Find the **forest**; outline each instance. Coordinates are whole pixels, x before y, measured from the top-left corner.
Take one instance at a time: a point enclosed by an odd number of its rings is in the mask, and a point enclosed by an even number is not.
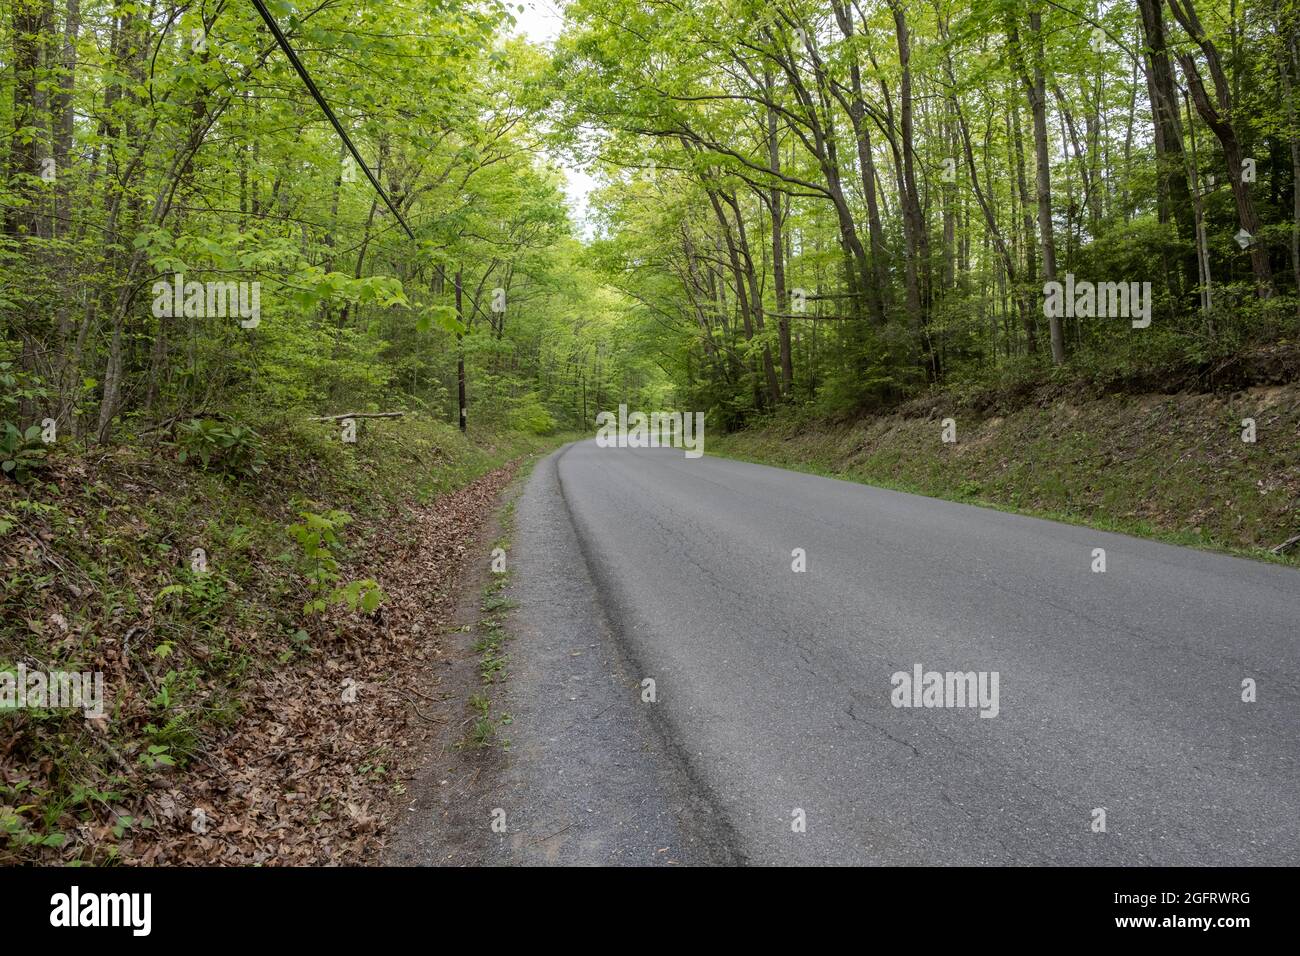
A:
[[[11,445],[25,439],[32,423],[53,420],[58,435],[88,443],[114,442],[145,430],[217,418],[247,426],[297,413],[405,409],[456,418],[459,368],[469,368],[468,400],[492,422],[540,431],[554,428],[553,413],[576,420],[593,382],[636,384],[641,373],[621,328],[628,309],[594,277],[569,224],[555,169],[539,158],[545,133],[534,120],[543,104],[547,63],[541,52],[505,35],[509,14],[494,4],[269,4],[288,39],[360,153],[354,160],[250,3],[38,2],[9,4],[4,21],[3,321],[5,416]],[[225,309],[226,291],[257,303],[256,319]]]
[[[725,561],[686,583],[721,582],[743,549],[749,577],[690,610],[795,604],[745,590],[854,570],[849,561],[793,567],[780,506],[828,491],[769,470],[750,495],[724,455],[1285,563],[1300,544],[1300,400],[1300,7],[1295,0],[592,0],[395,0],[5,0],[0,34],[0,863],[373,864],[394,846],[386,826],[407,816],[431,745],[468,794],[519,731],[503,685],[510,670],[514,500],[530,467],[615,414],[699,423],[685,462],[662,455],[660,473],[579,448],[548,517],[640,488],[641,544],[700,536]],[[887,577],[948,540],[931,498],[861,498],[863,522],[894,506],[907,540],[849,550]],[[557,559],[600,520],[542,538],[531,511],[534,575],[563,577],[549,608],[578,614],[589,565]],[[11,700],[16,674],[93,676],[104,697],[93,712]],[[1047,594],[1082,573],[1099,596],[1098,568],[1063,546]],[[801,621],[735,658],[781,658]],[[698,566],[669,554],[652,572]],[[588,619],[546,632],[585,636]],[[555,659],[577,669],[586,645]],[[552,457],[540,481],[561,482]]]
[[[352,142],[345,144],[251,3],[13,0],[3,21],[4,232],[0,244],[6,446],[11,462],[41,423],[72,440],[103,443],[212,416],[254,427],[270,416],[404,409],[530,428],[589,427],[597,410],[623,402],[704,410],[727,430],[791,404],[834,414],[884,407],[929,388],[1001,387],[1063,375],[1123,387],[1205,386],[1240,355],[1295,338],[1300,260],[1297,7],[1293,2],[944,0],[790,2],[574,0],[552,50],[511,33],[517,8],[482,2],[265,4]],[[1123,309],[1049,307],[1049,284],[1069,282],[1143,292],[1150,321],[1138,328]],[[585,235],[565,202],[561,164],[585,164],[598,175]],[[234,298],[253,287],[259,316],[235,318]]]
[[[1199,384],[1226,359],[1295,335],[1298,246],[1295,5],[1144,0],[1137,3],[968,2],[624,4],[585,0],[568,7],[577,25],[556,53],[563,113],[595,154],[634,171],[602,196],[609,239],[597,249],[620,290],[680,329],[673,379],[700,404],[732,421],[783,402],[815,402],[828,411],[880,406],[932,385],[985,386],[1065,374],[1124,387]],[[1096,310],[1051,308],[1052,283],[1149,283],[1150,325],[1139,329]]]

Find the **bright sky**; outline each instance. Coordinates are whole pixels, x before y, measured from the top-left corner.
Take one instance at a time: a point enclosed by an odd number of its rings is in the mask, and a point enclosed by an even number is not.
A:
[[[515,13],[519,31],[535,42],[542,43],[550,41],[560,32],[563,23],[562,0],[523,0],[524,13]]]
[[[516,4],[521,2],[525,10],[521,13],[516,12],[517,30],[535,43],[548,44],[560,33],[563,25],[562,0],[510,0]],[[566,188],[581,235],[590,237],[592,229],[586,224],[587,197],[595,185],[593,179],[581,168],[568,166],[552,157],[565,174],[567,182]]]

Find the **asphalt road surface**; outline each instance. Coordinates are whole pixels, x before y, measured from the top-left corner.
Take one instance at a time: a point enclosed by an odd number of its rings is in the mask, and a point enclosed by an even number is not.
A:
[[[1300,862],[1300,579],[1295,570],[969,506],[711,457],[688,460],[680,450],[600,448],[589,441],[568,446],[538,465],[519,504],[512,558],[516,572],[510,767],[489,801],[507,808],[510,830],[488,855],[499,862],[575,863],[1296,865]],[[895,706],[918,666],[930,672],[997,676],[996,717],[991,706]],[[1255,681],[1257,700],[1242,701],[1244,680]],[[1105,549],[1106,572],[1093,571],[1096,548]],[[806,571],[793,571],[795,548],[806,553]]]

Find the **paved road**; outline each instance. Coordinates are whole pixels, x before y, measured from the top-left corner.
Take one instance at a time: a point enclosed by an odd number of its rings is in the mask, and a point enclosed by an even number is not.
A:
[[[511,806],[513,836],[498,842],[498,860],[519,862],[951,864],[1299,864],[1300,853],[1300,575],[1290,569],[714,457],[687,460],[679,450],[598,448],[591,441],[569,446],[538,465],[519,505],[516,543],[515,744],[499,799]],[[896,707],[893,673],[922,671],[998,673],[997,715],[983,718],[978,707]],[[1244,678],[1257,681],[1257,702],[1241,701]],[[1094,548],[1106,549],[1106,573],[1092,571]],[[644,678],[655,680],[656,703],[641,701]],[[795,548],[806,550],[807,571],[791,570]],[[1093,832],[1096,808],[1104,808],[1106,832]]]

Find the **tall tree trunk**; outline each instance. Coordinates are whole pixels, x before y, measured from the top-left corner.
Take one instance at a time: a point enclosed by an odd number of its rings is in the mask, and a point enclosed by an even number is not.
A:
[[[1203,201],[1199,181],[1196,134],[1192,119],[1190,103],[1186,103],[1188,130],[1191,149],[1190,181],[1195,218],[1195,246],[1197,258],[1201,307],[1208,323],[1212,323],[1213,298],[1209,251],[1206,237]]]
[[[790,334],[789,303],[786,287],[784,259],[783,216],[783,192],[773,185],[768,202],[771,219],[771,242],[774,292],[778,319],[778,332],[783,396],[788,400],[792,396],[793,382],[793,363]],[[767,116],[768,159],[773,174],[780,174],[780,154],[777,115],[774,109],[768,108]],[[770,91],[771,77],[767,77]]]
[[[73,99],[77,61],[76,44],[80,29],[80,0],[67,0],[57,93],[53,98],[52,123],[54,131],[52,149],[56,172],[54,232],[58,235],[72,235],[72,178],[68,167],[72,152],[74,125]],[[56,309],[56,352],[54,378],[58,403],[56,418],[61,426],[69,423],[75,403],[76,372],[71,363],[73,329],[72,314],[75,298],[69,287],[60,297]],[[72,255],[64,255],[64,267],[70,275],[76,271]]]
[[[1178,52],[1177,59],[1183,71],[1188,89],[1199,114],[1220,142],[1227,167],[1228,179],[1236,205],[1240,226],[1254,238],[1249,247],[1257,294],[1262,299],[1268,299],[1275,294],[1267,248],[1257,240],[1262,224],[1251,197],[1250,185],[1243,176],[1244,153],[1234,119],[1234,98],[1216,46],[1205,33],[1191,0],[1168,0],[1170,9],[1188,35],[1201,50],[1215,87],[1215,101],[1212,102],[1194,58],[1190,52]]]
[[[1013,288],[1018,284],[1015,260],[998,224],[995,211],[989,198],[981,184],[976,165],[969,129],[959,97],[954,66],[949,53],[944,60],[950,91],[950,108],[954,119],[962,153],[978,203],[985,220],[986,226],[1000,257],[1007,285]],[[1022,315],[1030,352],[1036,350],[1031,316],[1025,311]],[[947,23],[941,20],[939,24],[942,38],[946,43],[948,39]]]
[[[1290,244],[1290,254],[1296,295],[1300,300],[1300,125],[1297,121],[1297,113],[1295,99],[1295,82],[1292,74],[1293,70],[1300,74],[1300,50],[1296,34],[1298,24],[1294,8],[1291,13],[1292,21],[1288,23],[1279,17],[1278,21],[1285,55],[1278,61],[1283,92],[1286,102],[1292,170],[1292,224]]]
[[[42,0],[13,0],[13,79],[12,108],[13,128],[9,147],[8,178],[18,202],[8,203],[4,212],[4,232],[20,243],[41,235],[39,171],[40,135],[31,135],[31,128],[44,126],[40,112],[40,63],[44,13]],[[37,371],[39,317],[30,307],[20,319],[15,330],[21,341],[20,366],[29,374]],[[20,423],[25,424],[35,416],[35,405],[25,397],[19,404]]]
[[[745,281],[748,292],[748,299],[756,333],[762,340],[765,328],[762,298],[758,285],[756,272],[749,246],[742,212],[734,195],[720,191],[720,196],[732,210],[735,220],[735,245],[743,272],[737,276],[737,282]],[[779,404],[781,393],[770,348],[764,340],[762,347],[761,359],[768,400],[774,405]]]
[[[1046,114],[1046,88],[1043,64],[1043,43],[1040,11],[1036,8],[1029,13],[1029,27],[1033,40],[1033,63],[1031,68],[1026,67],[1018,33],[1013,24],[1010,28],[1009,34],[1032,113],[1035,146],[1038,218],[1044,282],[1056,281],[1056,254],[1051,199],[1051,176]],[[1060,317],[1053,315],[1048,317],[1053,365],[1063,365],[1065,361],[1063,332]]]
[[[857,148],[859,170],[867,212],[868,222],[872,282],[867,289],[868,306],[877,325],[885,324],[890,291],[884,235],[877,192],[877,177],[869,127],[866,121],[866,113],[861,72],[855,50],[849,57],[851,96],[848,110]],[[855,21],[844,0],[831,0],[838,24],[844,37],[851,42],[855,32]]]
[[[863,299],[872,282],[867,256],[858,233],[853,211],[844,192],[831,100],[831,83],[811,33],[801,30],[800,35],[804,51],[813,69],[816,91],[815,97],[800,72],[800,64],[796,56],[789,51],[773,57],[785,74],[790,89],[801,106],[808,135],[801,135],[802,140],[816,159],[825,181],[824,195],[831,201],[836,213],[840,244],[846,260],[846,281],[852,314],[859,318],[863,313]],[[774,46],[779,46],[777,35],[769,31]]]
[[[1165,24],[1160,0],[1137,0],[1139,9],[1145,48],[1144,55],[1145,74],[1152,115],[1157,167],[1157,184],[1159,217],[1161,222],[1176,221],[1181,239],[1196,241],[1196,232],[1179,116],[1179,103],[1174,84],[1174,73],[1169,57]],[[1182,256],[1182,270],[1185,276],[1185,288],[1189,289],[1196,283],[1198,268],[1196,255]]]
[[[905,270],[906,308],[915,347],[924,361],[929,351],[923,339],[925,325],[922,269],[925,264],[928,244],[915,175],[914,130],[910,33],[902,0],[890,0],[895,26],[901,72],[900,89],[900,126],[903,182],[902,197],[904,235],[906,251]],[[929,371],[936,376],[938,371],[933,354],[929,356]]]
[[[466,380],[463,341],[463,334],[457,331],[457,370],[458,424],[461,431],[466,433],[467,427]],[[457,318],[463,328],[465,324],[462,293],[462,269],[458,266],[454,279],[455,305]]]
[[[1035,215],[1034,211],[1035,205],[1031,200],[1026,171],[1020,107],[1017,103],[1011,103],[1009,109],[1012,123],[1016,181],[1022,217],[1022,231],[1025,261],[1025,277],[1031,282],[1037,275]],[[1034,295],[1027,287],[1016,291],[1021,304],[1022,320],[1025,328],[1027,354],[1034,355],[1038,354],[1037,327],[1033,309]]]

